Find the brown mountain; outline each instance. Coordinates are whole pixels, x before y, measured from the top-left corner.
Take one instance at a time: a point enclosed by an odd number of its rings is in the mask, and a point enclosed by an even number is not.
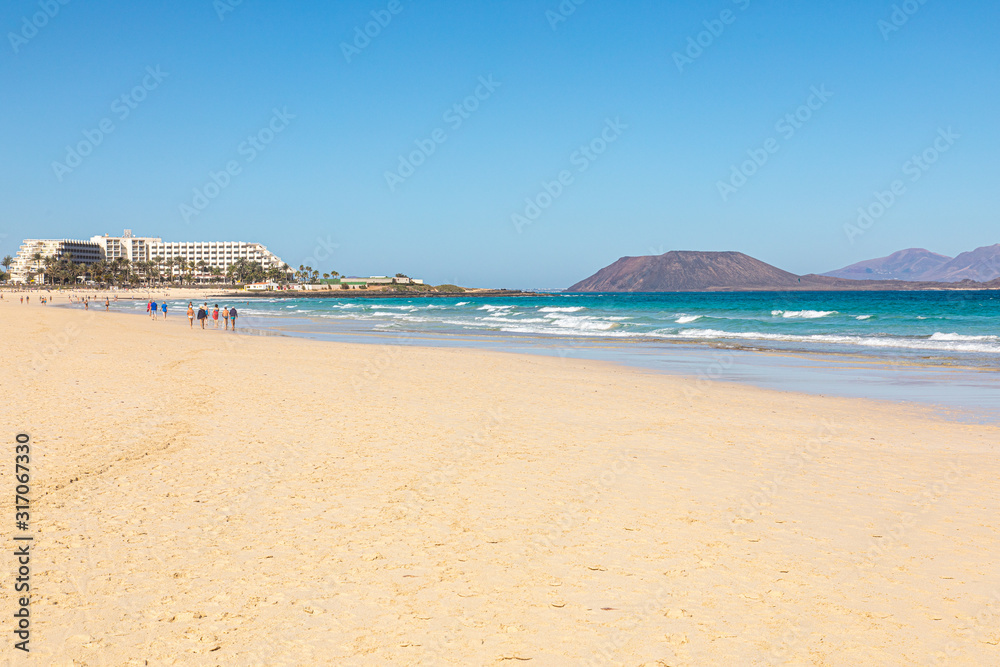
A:
[[[990,246],[982,247],[972,251],[962,253],[950,261],[923,275],[921,279],[945,282],[955,282],[967,279],[982,282],[988,282],[1000,277],[1000,243]]]
[[[648,292],[691,291],[715,289],[777,289],[803,286],[800,277],[739,252],[672,251],[658,256],[624,257],[566,290],[573,292]]]
[[[838,270],[822,274],[826,276],[856,280],[925,280],[927,275],[952,261],[950,257],[918,248],[911,248],[894,253],[886,257],[863,261]]]

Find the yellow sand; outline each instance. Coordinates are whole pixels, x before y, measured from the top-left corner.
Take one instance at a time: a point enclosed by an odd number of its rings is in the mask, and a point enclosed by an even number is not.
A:
[[[19,304],[9,291],[0,306],[4,400],[0,412],[7,461],[2,467],[4,535],[13,533],[13,439],[19,430],[33,437],[33,631],[29,664],[50,665],[579,665],[883,665],[1000,664],[1000,501],[997,427],[952,423],[910,407],[694,382],[604,363],[464,350],[350,345],[189,329],[182,312],[161,323],[139,316]],[[12,656],[11,595],[4,595],[4,657]],[[9,555],[0,569],[7,593],[14,564]]]

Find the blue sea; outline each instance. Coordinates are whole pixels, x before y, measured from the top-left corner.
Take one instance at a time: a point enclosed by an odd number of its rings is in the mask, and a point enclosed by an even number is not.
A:
[[[247,331],[328,339],[402,344],[453,345],[618,361],[670,372],[818,393],[918,401],[1000,412],[1000,291],[934,291],[930,292],[821,292],[550,294],[535,297],[375,298],[250,298],[236,303]],[[187,303],[176,302],[173,312],[182,317]]]

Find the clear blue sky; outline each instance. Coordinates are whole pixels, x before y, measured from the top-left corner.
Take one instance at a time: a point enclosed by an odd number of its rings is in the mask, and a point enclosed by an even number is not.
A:
[[[779,3],[760,0],[677,2],[587,0],[563,21],[553,23],[559,0],[486,3],[399,0],[388,24],[348,61],[341,47],[390,2],[242,1],[182,0],[157,6],[121,0],[9,0],[0,11],[0,254],[14,253],[22,237],[82,237],[129,228],[169,240],[252,240],[262,242],[288,262],[351,274],[407,273],[437,283],[514,287],[565,287],[623,256],[676,250],[739,250],[796,273],[820,272],[913,246],[951,254],[1000,241],[998,163],[1000,140],[1000,9],[996,2],[928,0],[890,33],[894,2]],[[773,137],[778,152],[724,202],[717,184]],[[898,178],[907,188],[876,222],[850,242],[844,228]],[[914,183],[903,165],[949,127],[960,136]],[[393,191],[385,174],[436,132],[447,139]],[[180,209],[232,160],[240,170],[204,209],[185,221]],[[572,179],[539,217],[519,228],[511,221],[565,169]],[[52,166],[105,120],[115,127],[71,172]],[[790,137],[775,125],[824,86],[831,94]],[[727,9],[721,35],[700,35],[707,46],[680,71],[674,57]],[[275,109],[293,114],[253,160],[248,137],[268,128]],[[626,127],[604,133],[615,140],[592,161],[576,151],[601,136],[609,119]],[[459,126],[448,110],[478,91],[483,99]],[[52,17],[37,18],[38,31],[23,26],[48,3]],[[167,75],[158,82],[146,72],[158,67]],[[490,76],[500,87],[479,87]]]

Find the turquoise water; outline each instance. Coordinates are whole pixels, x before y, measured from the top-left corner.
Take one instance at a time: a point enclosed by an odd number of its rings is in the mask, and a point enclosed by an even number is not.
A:
[[[592,294],[555,294],[539,297],[498,298],[400,299],[256,298],[240,304],[241,315],[253,318],[254,327],[303,330],[314,333],[358,332],[479,336],[508,336],[543,340],[553,338],[644,344],[669,341],[753,349],[835,353],[987,367],[1000,367],[1000,291],[945,292],[848,292]],[[174,312],[182,313],[184,304],[177,303]]]
[[[694,378],[698,387],[704,379],[742,382],[765,388],[916,403],[947,410],[957,418],[995,423],[1000,417],[1000,292],[888,292],[601,294],[554,294],[536,297],[378,298],[252,298],[220,304],[238,307],[242,333],[291,335],[326,340],[403,345],[456,346],[573,358],[611,361]],[[145,313],[145,302],[114,303],[113,309]],[[187,302],[170,301],[172,317],[183,318]]]

